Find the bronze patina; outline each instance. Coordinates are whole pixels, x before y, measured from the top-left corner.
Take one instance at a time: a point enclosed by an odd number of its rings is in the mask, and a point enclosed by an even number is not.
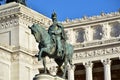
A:
[[[62,77],[65,78],[67,69],[67,64],[70,63],[68,64],[72,65],[72,60],[73,50],[73,46],[70,44],[66,42],[66,34],[65,34],[63,25],[57,22],[57,16],[55,12],[52,15],[52,19],[53,23],[49,28],[47,32],[44,27],[45,26],[37,25],[39,24],[34,24],[30,27],[29,27],[31,30],[31,32],[34,36],[36,40],[36,42],[40,43],[39,44],[38,49],[39,47],[39,51],[37,55],[36,56],[38,59],[38,61],[42,59],[43,59],[44,71],[44,73],[47,73],[46,65],[46,61],[45,57],[47,56],[54,59],[54,60],[58,65],[59,69],[62,69],[61,67],[64,66],[63,70],[62,70],[63,72],[63,73]],[[64,65],[63,64],[64,62]]]

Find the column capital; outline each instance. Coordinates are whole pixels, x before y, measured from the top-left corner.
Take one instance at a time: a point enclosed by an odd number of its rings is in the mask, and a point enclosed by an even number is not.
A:
[[[104,67],[104,80],[111,80],[111,69],[110,64],[111,66],[111,60],[108,58],[100,61],[103,63]]]
[[[86,62],[83,63],[83,64],[87,69],[87,67],[91,67],[92,68],[93,67],[93,63],[90,61]]]
[[[111,60],[109,59],[105,59],[103,60],[100,61],[104,64],[102,65],[111,65]]]
[[[120,60],[120,55],[119,58]]]
[[[70,69],[75,70],[76,66],[75,68],[75,65],[68,65],[68,70],[72,70]]]
[[[68,65],[68,80],[74,80],[74,77],[75,65]]]
[[[93,64],[91,61],[89,61],[82,64],[85,66],[86,70],[86,80],[93,80],[92,70]]]

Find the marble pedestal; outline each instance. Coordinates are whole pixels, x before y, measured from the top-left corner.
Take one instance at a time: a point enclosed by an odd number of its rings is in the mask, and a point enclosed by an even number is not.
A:
[[[48,74],[39,74],[35,76],[33,80],[66,80],[62,78],[57,76],[53,76]]]

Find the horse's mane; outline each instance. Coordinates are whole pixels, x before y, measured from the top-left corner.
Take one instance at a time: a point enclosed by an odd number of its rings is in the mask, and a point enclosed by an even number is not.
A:
[[[44,29],[46,28],[42,28],[44,27],[38,24],[34,24],[32,25],[36,27],[38,32],[42,32],[40,31],[44,32],[48,32]]]
[[[42,26],[38,24],[34,24],[34,26],[36,26],[38,32],[41,33],[42,36],[47,36],[45,37],[46,39],[49,38],[50,40],[50,37],[47,31],[48,30],[44,30],[46,29]]]

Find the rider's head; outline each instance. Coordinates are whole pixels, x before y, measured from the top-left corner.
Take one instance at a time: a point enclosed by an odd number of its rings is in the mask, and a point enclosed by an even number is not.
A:
[[[51,16],[53,22],[57,22],[57,15],[54,11]]]

